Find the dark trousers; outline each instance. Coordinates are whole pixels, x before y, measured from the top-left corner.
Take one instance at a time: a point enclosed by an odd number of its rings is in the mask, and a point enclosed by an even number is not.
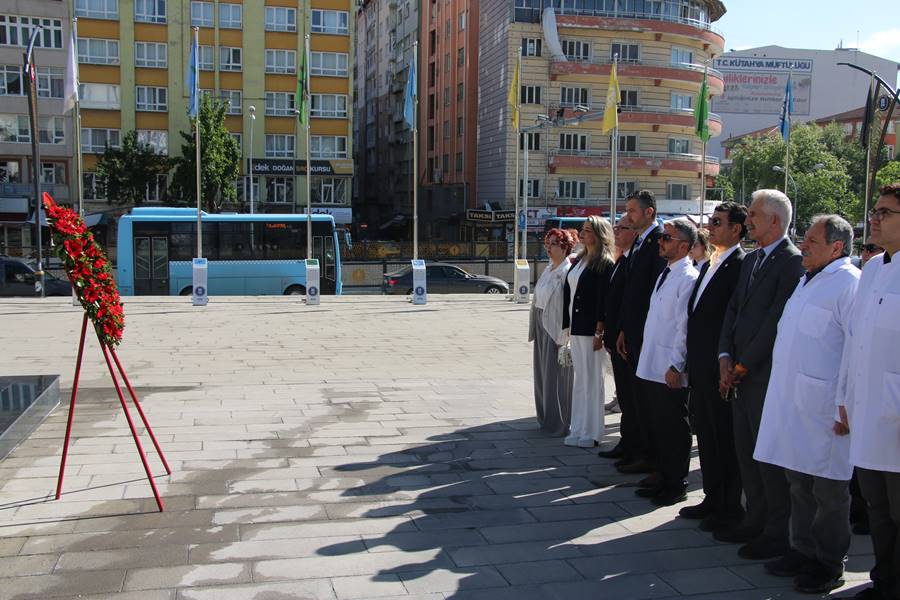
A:
[[[634,416],[632,429],[635,433],[633,447],[636,459],[642,459],[656,465],[654,447],[649,432],[649,421],[651,417],[651,407],[643,386],[645,382],[636,375],[639,352],[634,352],[629,349],[628,358],[626,362],[630,379],[630,385],[632,404],[632,412]]]
[[[743,513],[743,508],[741,504],[742,486],[735,446],[732,411],[731,403],[722,399],[717,388],[697,381],[690,390],[689,407],[694,431],[697,437],[700,464],[705,500],[714,510],[716,516],[728,519],[740,518]]]
[[[850,546],[851,536],[849,521],[850,502],[849,481],[836,480],[815,476],[786,469],[785,474],[790,486],[791,502],[791,546],[806,557],[817,560],[835,572],[842,572],[844,559]]]
[[[753,455],[759,431],[766,390],[766,385],[754,384],[743,384],[738,387],[732,407],[736,454],[747,504],[744,525],[757,530],[769,537],[784,543],[789,542],[790,494],[783,468],[754,460]]]
[[[857,467],[856,471],[861,491],[868,504],[869,521],[875,560],[875,564],[870,573],[872,581],[885,599],[900,600],[900,473],[869,470]]]
[[[653,443],[653,452],[656,466],[661,475],[664,489],[672,491],[679,491],[685,489],[689,466],[692,439],[688,417],[687,402],[688,398],[687,389],[672,390],[664,384],[645,380],[641,380],[644,401],[648,407],[649,436]]]
[[[633,376],[628,365],[614,349],[610,353],[618,404],[621,410],[620,429],[620,445],[626,457],[633,458],[639,455],[639,434],[637,427],[632,388],[632,380]]]

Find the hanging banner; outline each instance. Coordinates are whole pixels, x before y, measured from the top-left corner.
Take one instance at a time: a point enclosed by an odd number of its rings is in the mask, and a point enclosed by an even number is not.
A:
[[[713,111],[717,113],[761,114],[780,115],[785,89],[789,74],[791,74],[794,106],[793,115],[809,115],[812,81],[813,59],[793,59],[739,56],[726,56],[715,59],[715,68],[723,73],[725,84],[724,94],[713,99]]]

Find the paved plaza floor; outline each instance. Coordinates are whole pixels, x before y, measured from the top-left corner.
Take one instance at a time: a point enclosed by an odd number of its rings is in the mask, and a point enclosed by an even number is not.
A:
[[[765,575],[761,564],[739,559],[736,546],[719,544],[672,508],[658,509],[633,495],[637,477],[621,476],[593,451],[568,447],[536,431],[531,383],[531,345],[526,341],[528,309],[495,297],[433,296],[426,307],[412,307],[400,297],[324,298],[321,306],[307,308],[294,298],[213,298],[208,308],[193,309],[185,298],[135,299],[126,302],[126,329],[120,355],[172,467],[173,475],[156,477],[167,508],[158,513],[95,339],[88,342],[63,498],[53,502],[81,316],[68,299],[0,301],[0,375],[60,373],[63,402],[23,445],[0,463],[0,599],[74,597],[118,600],[323,599],[375,598],[484,600],[695,598],[742,600],[809,597],[790,592],[790,581]],[[861,587],[872,559],[869,539],[854,535],[845,589]],[[690,500],[702,498],[694,453]],[[617,437],[617,415],[607,415],[609,444]],[[164,472],[151,452],[154,473]]]

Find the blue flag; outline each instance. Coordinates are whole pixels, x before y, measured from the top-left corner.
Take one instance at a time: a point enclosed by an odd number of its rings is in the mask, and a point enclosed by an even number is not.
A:
[[[198,65],[198,53],[197,40],[195,39],[191,45],[188,68],[187,68],[185,85],[189,94],[188,115],[193,118],[196,118],[199,111],[199,88]]]
[[[792,90],[792,78],[790,73],[789,75],[784,94],[783,105],[780,123],[780,131],[782,138],[786,141],[789,139],[791,127],[791,115],[794,109]]]
[[[409,74],[406,85],[403,116],[405,121],[411,128],[415,128],[415,109],[414,105],[417,94],[416,85],[416,57],[414,56],[410,67]]]

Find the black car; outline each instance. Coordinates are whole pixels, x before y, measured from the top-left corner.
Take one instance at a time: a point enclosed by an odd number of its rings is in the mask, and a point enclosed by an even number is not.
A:
[[[36,285],[36,277],[34,269],[23,261],[13,258],[0,256],[0,296],[7,297],[17,296],[32,297],[40,297],[40,292]],[[46,289],[45,296],[69,296],[73,292],[70,283],[45,272],[44,280]]]
[[[426,267],[426,287],[428,293],[472,293],[505,294],[510,290],[507,283],[501,279],[490,276],[471,274],[457,266],[445,263],[428,263]],[[384,275],[382,290],[384,294],[412,295],[412,266],[406,266],[398,271]]]

